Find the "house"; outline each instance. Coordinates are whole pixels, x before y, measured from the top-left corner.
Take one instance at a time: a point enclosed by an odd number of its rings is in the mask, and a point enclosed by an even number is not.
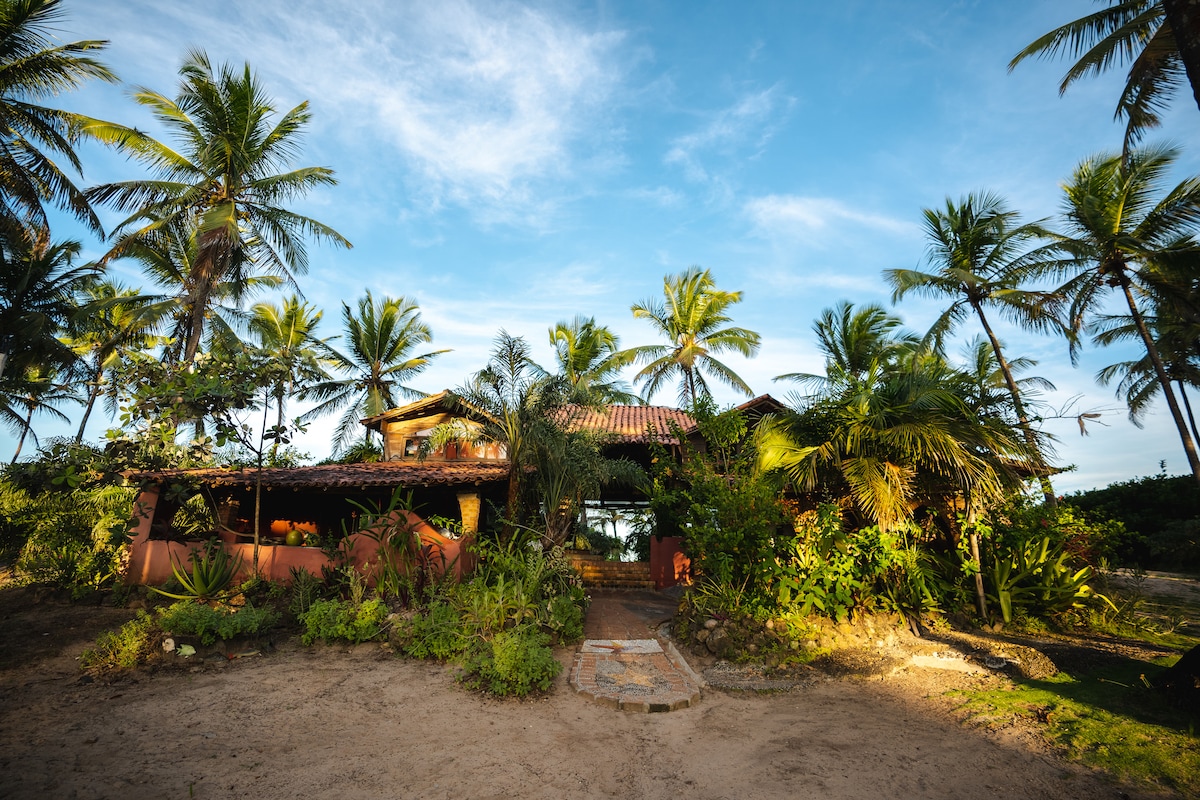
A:
[[[288,581],[292,569],[304,568],[317,575],[331,560],[316,543],[340,548],[339,554],[369,571],[379,542],[361,530],[358,517],[362,506],[385,508],[395,493],[412,498],[400,521],[427,546],[442,554],[460,572],[469,565],[463,546],[478,531],[495,527],[494,509],[503,506],[509,468],[503,445],[475,444],[464,438],[430,449],[430,438],[437,426],[457,422],[466,428],[477,425],[484,417],[445,391],[364,420],[362,424],[382,435],[384,457],[380,463],[262,469],[205,469],[131,473],[128,478],[143,485],[136,504],[127,582],[145,585],[170,580],[172,559],[185,563],[194,543],[181,542],[173,523],[190,488],[203,492],[218,511],[218,534],[230,554],[241,555],[247,570],[252,559],[255,497],[260,497],[259,570],[267,579]],[[686,444],[701,446],[695,419],[679,409],[656,406],[568,406],[562,410],[562,423],[572,429],[587,429],[603,434],[608,457],[626,457],[648,468],[651,442],[678,456]],[[652,544],[651,571],[659,589],[685,579],[688,567],[677,538],[663,537]],[[738,408],[757,417],[782,407],[766,394]],[[627,505],[638,499],[625,487],[608,492],[602,502]],[[289,529],[304,532],[306,547],[284,545]],[[430,522],[454,522],[440,527]]]

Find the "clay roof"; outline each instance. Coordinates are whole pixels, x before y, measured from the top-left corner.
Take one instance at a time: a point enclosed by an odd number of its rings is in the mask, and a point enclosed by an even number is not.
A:
[[[394,461],[359,464],[306,466],[291,468],[270,468],[262,470],[262,486],[276,488],[355,488],[408,486],[461,485],[505,481],[508,475],[508,462],[441,461],[437,462]],[[210,468],[186,470],[167,470],[159,472],[132,472],[125,476],[132,482],[160,483],[169,479],[187,479],[209,486],[254,486],[255,470]]]
[[[573,430],[589,430],[609,436],[617,443],[649,443],[653,439],[662,444],[680,445],[676,431],[688,434],[696,428],[695,420],[684,411],[670,407],[611,405],[593,408],[584,406],[567,406],[563,411],[566,426]]]

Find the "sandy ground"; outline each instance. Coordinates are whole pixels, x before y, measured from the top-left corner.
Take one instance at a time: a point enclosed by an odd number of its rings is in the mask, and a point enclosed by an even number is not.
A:
[[[980,731],[956,722],[944,695],[946,676],[919,669],[885,680],[821,680],[786,694],[760,695],[707,690],[696,707],[666,714],[634,715],[599,707],[570,691],[563,673],[549,696],[523,702],[485,698],[459,688],[449,667],[394,658],[377,645],[307,649],[288,641],[266,655],[92,681],[78,671],[76,657],[101,628],[117,626],[130,612],[47,603],[0,589],[0,798],[511,798],[626,797],[649,798],[1137,798],[1150,796],[1054,758],[1025,730]]]

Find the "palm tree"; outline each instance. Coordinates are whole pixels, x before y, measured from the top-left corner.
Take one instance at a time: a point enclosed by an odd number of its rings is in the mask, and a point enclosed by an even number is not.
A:
[[[309,386],[329,379],[321,353],[328,350],[328,339],[315,339],[314,332],[323,315],[321,311],[293,295],[285,299],[282,306],[266,303],[259,303],[252,307],[248,327],[262,349],[269,352],[280,367],[280,379],[272,388],[277,411],[277,428],[283,428],[286,399]],[[277,451],[278,443],[277,439],[272,447],[272,458]]]
[[[327,357],[335,368],[350,375],[346,378],[323,381],[306,390],[302,396],[319,400],[319,404],[301,416],[301,421],[307,421],[344,408],[345,412],[337,427],[334,446],[335,454],[345,448],[353,437],[361,419],[379,414],[398,405],[397,398],[417,399],[427,394],[404,384],[426,369],[433,358],[449,350],[441,349],[415,356],[410,353],[418,346],[432,341],[432,330],[421,320],[418,304],[406,298],[383,298],[377,302],[369,291],[358,303],[356,312],[343,303],[343,312],[347,349],[339,350],[328,348]],[[370,438],[371,430],[365,429],[364,439]]]
[[[116,243],[106,258],[123,256],[134,246],[171,227],[195,232],[195,258],[189,267],[187,305],[190,316],[182,360],[190,364],[198,350],[214,287],[225,282],[230,288],[232,301],[239,302],[252,269],[292,281],[308,267],[305,235],[349,248],[349,242],[327,225],[285,209],[281,204],[316,188],[336,183],[330,168],[310,167],[278,172],[292,163],[302,131],[311,117],[304,102],[275,119],[276,110],[247,64],[240,72],[226,65],[215,70],[203,51],[191,51],[180,69],[181,85],[175,101],[143,87],[135,92],[134,99],[147,108],[175,137],[177,149],[134,129],[103,122],[90,122],[84,130],[104,141],[121,146],[156,172],[156,178],[107,184],[89,189],[86,196],[93,202],[109,203],[131,215],[115,229]]]
[[[183,360],[185,343],[190,341],[197,322],[201,323],[210,349],[216,346],[235,352],[241,343],[237,331],[246,324],[246,315],[235,304],[262,291],[280,288],[284,279],[277,275],[235,276],[233,280],[220,280],[205,292],[207,309],[198,306],[197,242],[194,229],[189,231],[182,226],[169,226],[153,232],[127,245],[121,255],[137,262],[146,277],[165,292],[141,294],[135,299],[142,307],[141,316],[166,339],[164,359],[177,363]]]
[[[63,402],[79,402],[79,396],[51,369],[36,365],[27,368],[21,379],[0,384],[0,417],[10,429],[19,434],[17,445],[10,463],[16,463],[28,434],[33,434],[35,446],[40,443],[32,427],[32,421],[35,414],[47,414],[61,422],[67,422],[70,418],[54,406]]]
[[[794,412],[765,420],[756,432],[760,469],[785,473],[801,490],[812,491],[822,486],[846,489],[865,520],[889,529],[908,519],[919,489],[922,495],[938,491],[945,496],[966,495],[970,507],[980,507],[1019,482],[1006,460],[1024,454],[1024,448],[1002,421],[976,414],[956,389],[959,381],[934,353],[914,351],[907,363],[886,367],[878,361],[839,393]]]
[[[731,320],[727,313],[729,307],[741,301],[743,293],[718,290],[709,271],[694,266],[682,273],[664,278],[664,300],[660,302],[651,299],[631,306],[634,317],[648,320],[668,344],[638,346],[623,352],[623,356],[644,365],[633,381],[645,383],[645,396],[648,400],[664,382],[680,378],[680,406],[688,407],[702,395],[711,395],[704,374],[708,374],[748,396],[753,394],[750,387],[730,368],[714,356],[732,351],[749,358],[757,354],[761,341],[758,333],[739,327],[726,327]]]
[[[1185,77],[1190,82],[1196,103],[1200,109],[1200,0],[1108,0],[1107,7],[1057,28],[1034,41],[1014,57],[1009,64],[1010,71],[1020,62],[1032,56],[1051,57],[1065,51],[1077,59],[1060,84],[1060,94],[1080,78],[1100,73],[1118,65],[1130,65],[1114,116],[1127,122],[1124,151],[1129,152],[1140,140],[1144,131],[1160,124],[1160,114],[1167,108],[1169,97]]]
[[[964,366],[958,370],[963,380],[963,397],[974,412],[983,416],[1002,418],[1021,429],[1019,422],[1015,417],[1008,380],[1000,366],[991,343],[985,337],[976,336],[963,346]],[[1026,409],[1031,407],[1038,391],[1054,391],[1056,387],[1047,379],[1036,376],[1014,378]],[[1025,356],[1007,360],[1008,371],[1015,376],[1035,366],[1038,362]]]
[[[554,349],[560,375],[566,378],[578,399],[603,404],[634,404],[639,400],[618,373],[630,361],[620,350],[618,337],[606,326],[597,325],[594,318],[577,315],[572,321],[559,321],[549,332],[550,344]]]
[[[73,262],[82,249],[78,241],[61,242],[10,240],[0,242],[0,380],[10,365],[20,371],[33,366],[66,368],[76,358],[71,349],[58,338],[77,309],[79,295],[96,279],[97,269],[93,264],[78,266]]]
[[[477,438],[503,445],[510,466],[505,511],[505,535],[510,536],[519,520],[521,492],[528,468],[534,466],[537,440],[551,438],[558,430],[551,418],[553,409],[565,403],[568,384],[564,378],[551,377],[531,359],[529,343],[502,330],[497,335],[488,365],[473,375],[468,384],[456,390],[454,394],[461,405],[485,416]]]
[[[60,155],[77,173],[82,168],[74,149],[82,118],[69,112],[39,105],[43,101],[78,87],[92,78],[115,84],[117,77],[91,54],[107,46],[105,41],[89,40],[60,44],[53,32],[62,17],[61,0],[0,0],[0,236],[11,239],[33,235],[35,239],[47,237],[48,223],[43,203],[50,202],[68,211],[97,233],[102,228],[85,196],[53,160]]]
[[[1047,468],[1009,364],[984,308],[994,308],[1000,315],[1023,328],[1040,332],[1068,330],[1059,317],[1063,299],[1056,294],[1022,288],[1023,283],[1053,255],[1044,247],[1028,247],[1048,235],[1039,223],[1017,224],[1017,214],[1006,207],[1002,199],[990,193],[965,195],[957,204],[948,198],[944,210],[924,209],[925,227],[929,241],[928,256],[936,270],[931,272],[903,269],[886,269],[883,274],[893,288],[893,303],[910,293],[953,298],[950,306],[939,316],[925,338],[940,350],[946,336],[969,315],[975,316],[988,338],[1007,386],[1018,421],[1033,459],[1047,506],[1057,505]]]
[[[1071,276],[1058,291],[1071,300],[1069,315],[1073,330],[1084,330],[1111,289],[1120,289],[1173,418],[1194,477],[1200,483],[1200,458],[1171,386],[1171,380],[1134,292],[1150,291],[1160,275],[1177,272],[1182,264],[1195,264],[1200,248],[1192,232],[1200,216],[1200,180],[1188,179],[1163,193],[1163,183],[1177,152],[1170,148],[1157,147],[1134,150],[1125,156],[1102,154],[1085,159],[1076,169],[1065,189],[1064,215],[1067,229],[1060,237],[1060,245],[1070,257],[1062,261],[1059,268]]]
[[[874,303],[857,309],[849,301],[842,301],[833,308],[825,309],[813,325],[821,351],[825,354],[825,374],[788,373],[776,376],[773,380],[790,380],[810,388],[810,394],[801,396],[801,400],[836,395],[877,368],[892,366],[920,343],[916,336],[901,330],[902,320]]]
[[[82,309],[71,336],[64,341],[77,353],[87,389],[85,409],[75,439],[76,444],[80,442],[97,399],[106,393],[105,375],[112,384],[122,363],[131,359],[152,357],[149,352],[162,342],[162,338],[153,333],[158,322],[147,311],[148,303],[144,296],[115,282],[104,280],[88,288],[84,295]],[[108,392],[111,409],[115,410],[116,393]]]

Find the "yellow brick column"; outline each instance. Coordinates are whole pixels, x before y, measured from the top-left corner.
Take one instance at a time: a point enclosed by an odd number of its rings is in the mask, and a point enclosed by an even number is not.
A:
[[[457,497],[459,505],[463,532],[464,536],[475,534],[478,530],[481,502],[478,492],[458,492]]]

